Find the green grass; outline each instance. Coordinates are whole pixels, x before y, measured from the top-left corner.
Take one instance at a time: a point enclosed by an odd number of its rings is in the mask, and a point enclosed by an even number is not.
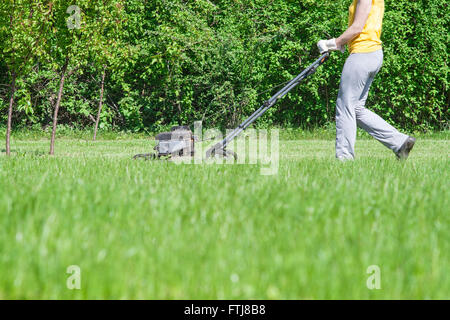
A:
[[[324,140],[334,140],[336,132],[334,121],[321,127],[316,127],[308,129],[300,128],[280,128],[280,139],[285,140],[311,139]],[[156,132],[144,132],[136,133],[128,131],[117,131],[105,129],[99,129],[97,140],[121,140],[144,139],[149,136],[153,136],[162,131],[170,131],[171,125]],[[17,128],[13,131],[13,136],[19,140],[35,140],[49,139],[51,135],[51,129],[50,125],[43,130],[39,124],[34,126]],[[59,125],[56,134],[57,139],[92,140],[93,134],[93,128],[87,128],[81,129],[65,125]],[[422,139],[439,139],[446,140],[450,139],[450,130],[441,130],[443,131],[415,132],[409,133],[416,137]],[[372,139],[365,131],[357,129],[358,138]],[[0,125],[0,136],[6,135],[6,128]],[[267,128],[261,125],[261,129],[267,129]]]
[[[153,141],[142,139],[91,142],[86,140],[64,139],[57,141],[55,157],[48,157],[48,140],[15,138],[12,143],[13,154],[10,158],[0,155],[0,299],[32,298],[97,299],[107,298],[184,299],[355,299],[423,299],[450,298],[450,278],[449,139],[419,139],[409,160],[404,163],[396,161],[393,153],[374,140],[360,139],[357,143],[357,160],[343,163],[334,160],[334,140],[283,140],[280,146],[281,154],[278,175],[262,176],[257,165],[182,165],[161,161],[132,161],[132,154],[148,151]],[[66,267],[77,264],[81,269],[81,290],[68,290]],[[366,286],[369,265],[379,265],[381,272],[381,290],[369,290]]]

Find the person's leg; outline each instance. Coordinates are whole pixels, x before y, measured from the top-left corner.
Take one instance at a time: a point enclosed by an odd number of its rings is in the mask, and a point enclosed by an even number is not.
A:
[[[375,113],[369,110],[364,107],[356,107],[356,114],[358,126],[365,130],[367,132],[373,137],[387,147],[396,153],[407,139],[409,136],[400,132]]]
[[[379,116],[365,107],[365,105],[370,87],[376,74],[377,74],[381,67],[383,59],[383,54],[382,50],[367,54],[366,58],[372,62],[377,61],[379,65],[374,72],[370,74],[358,103],[355,107],[355,110],[357,125],[366,131],[374,138],[396,153],[406,140],[407,140],[408,136],[399,132],[399,131],[389,124]]]
[[[369,71],[367,67],[366,60],[361,54],[351,54],[346,61],[342,72],[338,97],[336,103],[336,158],[341,159],[354,159],[354,148],[356,137],[356,121],[355,108],[358,104],[369,75]]]

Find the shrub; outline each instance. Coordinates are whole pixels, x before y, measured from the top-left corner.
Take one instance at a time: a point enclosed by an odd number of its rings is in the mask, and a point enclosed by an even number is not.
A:
[[[175,124],[191,123],[196,120],[204,120],[206,126],[233,126],[247,116],[275,91],[270,89],[276,84],[289,80],[318,57],[316,42],[324,38],[336,37],[346,29],[349,0],[297,1],[273,0],[207,1],[155,0],[149,1],[131,0],[125,2],[125,26],[117,36],[128,49],[128,54],[107,70],[104,107],[101,118],[105,127],[116,127],[137,131],[145,129],[153,130]],[[441,129],[448,125],[449,115],[448,65],[449,13],[448,3],[441,1],[387,0],[382,39],[384,43],[385,58],[383,68],[373,83],[367,106],[401,129],[420,130]],[[334,120],[334,106],[339,86],[340,75],[347,54],[333,53],[328,62],[258,121],[259,126],[276,125],[298,127],[313,127],[323,125]],[[44,126],[51,121],[52,105],[59,79],[44,62],[37,61],[36,67],[23,80],[14,120],[16,124],[38,123]],[[94,59],[92,64],[68,78],[62,104],[61,124],[91,125],[97,107],[101,66]],[[3,116],[7,103],[7,78],[1,75],[0,80],[4,85],[0,89],[4,102],[0,104]]]

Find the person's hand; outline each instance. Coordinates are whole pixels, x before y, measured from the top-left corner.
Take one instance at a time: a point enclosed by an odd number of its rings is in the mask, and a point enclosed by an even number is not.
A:
[[[321,54],[325,52],[332,51],[336,51],[338,50],[342,52],[342,54],[345,50],[344,47],[338,47],[336,44],[336,40],[334,37],[333,39],[327,40],[320,40],[317,44],[318,47]]]

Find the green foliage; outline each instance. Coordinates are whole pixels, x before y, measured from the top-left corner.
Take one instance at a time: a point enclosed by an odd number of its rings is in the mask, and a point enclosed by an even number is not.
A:
[[[148,138],[92,142],[90,133],[84,141],[77,137],[59,142],[57,156],[47,156],[47,140],[15,139],[12,158],[0,157],[0,271],[0,299],[409,299],[448,299],[450,290],[449,266],[450,262],[450,163],[448,159],[448,140],[421,140],[406,163],[399,163],[392,152],[373,139],[358,141],[357,161],[344,163],[334,161],[334,144],[332,140],[281,141],[279,171],[273,176],[260,176],[260,166],[253,165],[179,165],[165,161],[132,161],[130,155],[150,150]],[[76,264],[82,269],[80,290],[66,289],[67,267]],[[376,264],[381,268],[381,290],[368,290],[366,268]]]
[[[191,123],[196,120],[204,120],[207,126],[235,126],[275,92],[271,88],[277,84],[291,79],[318,56],[316,42],[321,39],[336,37],[346,29],[349,0],[300,1],[264,0],[217,1],[144,0],[76,1],[82,12],[81,29],[70,30],[65,26],[69,15],[66,10],[72,1],[58,0],[49,13],[43,5],[41,15],[52,15],[51,23],[30,22],[34,29],[43,28],[46,36],[42,51],[37,45],[31,70],[20,81],[21,91],[14,117],[15,124],[26,125],[36,123],[47,126],[50,121],[59,79],[57,74],[66,55],[70,53],[70,68],[77,71],[66,80],[60,123],[77,126],[90,126],[98,104],[102,66],[107,65],[104,104],[101,116],[101,127],[126,129],[136,131],[146,129],[154,131],[175,124]],[[449,10],[446,1],[387,0],[382,38],[385,54],[384,66],[374,83],[366,105],[403,130],[424,130],[448,128],[450,96],[448,88],[449,80]],[[334,108],[342,68],[347,54],[333,53],[329,61],[313,76],[293,91],[256,123],[260,126],[276,125],[311,128],[334,120]],[[27,47],[22,43],[33,43],[36,32],[27,34],[18,30],[21,40],[15,47]],[[2,71],[0,75],[0,95],[6,101],[8,79]],[[0,32],[8,32],[8,16],[0,15]],[[3,58],[9,53],[8,44],[1,41]],[[6,62],[1,58],[0,71],[6,70]],[[4,118],[5,102],[0,104]]]

